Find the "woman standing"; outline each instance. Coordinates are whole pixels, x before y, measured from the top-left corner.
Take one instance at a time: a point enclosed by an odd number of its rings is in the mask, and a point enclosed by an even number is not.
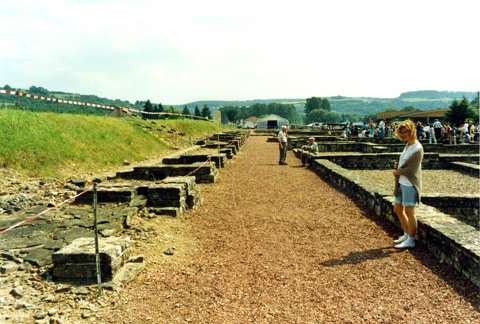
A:
[[[412,121],[406,120],[400,124],[396,131],[397,137],[406,144],[404,149],[400,156],[399,162],[395,164],[393,174],[395,178],[395,200],[394,211],[400,221],[404,234],[395,241],[395,247],[401,249],[415,247],[415,236],[417,232],[417,222],[415,214],[415,206],[420,203],[422,184],[421,164],[422,164],[424,152],[423,147],[417,139],[416,127]]]

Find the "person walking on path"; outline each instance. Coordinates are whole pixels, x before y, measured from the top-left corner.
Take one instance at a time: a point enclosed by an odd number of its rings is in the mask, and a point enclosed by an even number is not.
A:
[[[407,144],[400,156],[399,162],[395,164],[393,172],[395,179],[395,191],[394,189],[395,200],[394,211],[400,221],[404,234],[394,241],[396,248],[402,249],[415,247],[415,236],[417,232],[417,220],[415,214],[415,206],[420,203],[421,196],[422,182],[421,164],[422,164],[424,152],[423,147],[417,139],[415,125],[412,121],[406,120],[400,124],[396,133],[397,137]]]
[[[286,160],[287,151],[288,147],[288,127],[285,125],[283,125],[280,130],[277,137],[278,137],[280,155],[279,158],[279,165],[287,165]]]

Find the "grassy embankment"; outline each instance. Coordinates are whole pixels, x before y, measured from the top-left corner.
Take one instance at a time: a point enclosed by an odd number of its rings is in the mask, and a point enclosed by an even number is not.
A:
[[[167,120],[145,121],[136,117],[120,118],[76,115],[48,113],[36,113],[24,111],[6,109],[0,111],[0,166],[17,170],[31,176],[51,176],[60,177],[74,174],[99,171],[121,165],[124,160],[133,161],[138,161],[166,154],[174,150],[175,146],[184,147],[190,145],[194,138],[201,137],[219,130],[219,126],[211,122],[188,120]]]

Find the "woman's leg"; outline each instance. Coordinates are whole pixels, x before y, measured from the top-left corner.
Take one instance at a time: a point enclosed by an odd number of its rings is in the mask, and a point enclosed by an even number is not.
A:
[[[405,209],[403,205],[399,204],[395,204],[394,207],[394,211],[397,216],[399,219],[402,228],[405,233],[408,233],[409,227],[409,221],[406,214],[405,213]]]
[[[405,206],[404,209],[406,216],[408,225],[406,233],[413,237],[415,234],[416,236],[418,224],[417,226],[417,220],[415,214],[415,207]]]

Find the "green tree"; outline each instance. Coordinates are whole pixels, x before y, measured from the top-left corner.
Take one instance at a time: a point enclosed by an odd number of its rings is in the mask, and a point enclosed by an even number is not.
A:
[[[147,100],[144,105],[144,111],[147,112],[152,112],[154,111],[152,103],[151,104],[150,100]]]
[[[471,111],[473,112],[473,116],[472,117],[476,123],[480,122],[480,108],[479,97],[477,97],[471,101]]]
[[[331,106],[329,100],[327,98],[323,98],[322,100],[321,98],[321,106],[320,108],[327,111],[331,111]]]
[[[464,96],[461,101],[454,100],[450,106],[445,116],[448,121],[453,125],[459,126],[461,124],[467,119],[475,119],[475,111],[471,108],[467,99]]]
[[[182,113],[184,115],[189,115],[191,114],[189,109],[188,108],[186,104],[183,108]]]
[[[158,112],[164,112],[164,108],[162,104],[160,102],[157,106],[155,111]]]
[[[144,112],[153,112],[154,110],[152,103],[151,104],[150,100],[147,100],[144,105]],[[153,115],[147,114],[142,114],[143,119],[152,119],[153,117]]]
[[[48,90],[42,87],[31,86],[29,89],[29,92],[33,94],[45,96],[47,96],[51,93]]]
[[[415,108],[416,107],[410,106],[405,106],[405,107],[401,109],[401,111],[408,112],[415,112],[420,110]]]
[[[322,98],[318,97],[312,97],[306,99],[305,108],[305,113],[308,114],[312,111],[314,110],[321,109],[322,107]]]
[[[308,123],[306,124],[315,122],[332,123],[337,123],[341,121],[342,117],[340,114],[322,109],[315,109],[306,115],[305,122]]]
[[[202,109],[201,114],[201,116],[206,118],[211,119],[211,115],[210,110],[207,104],[205,104]]]
[[[203,116],[202,115],[198,107],[199,106],[195,106],[194,112],[194,116],[199,117]]]

